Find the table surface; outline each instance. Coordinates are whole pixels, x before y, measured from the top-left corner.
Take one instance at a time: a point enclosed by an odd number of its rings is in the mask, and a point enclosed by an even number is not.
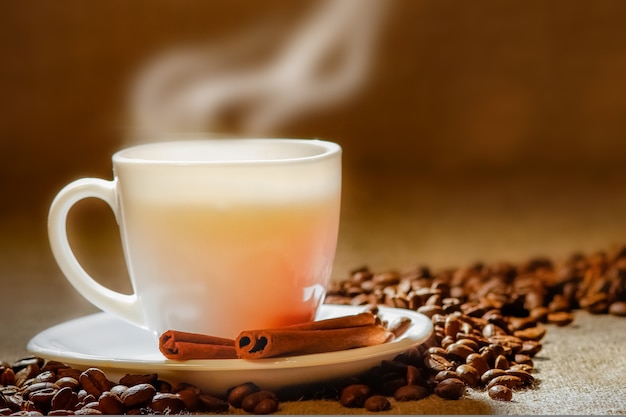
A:
[[[425,265],[435,268],[465,266],[474,261],[523,261],[537,254],[560,259],[578,250],[587,253],[608,249],[613,243],[626,243],[626,197],[620,175],[610,174],[557,176],[543,173],[532,176],[478,175],[473,180],[461,175],[425,175],[367,170],[345,174],[341,226],[333,279],[342,280],[352,268],[367,265],[375,271]],[[567,327],[549,327],[542,350],[535,359],[536,375],[541,383],[534,389],[516,393],[512,402],[498,402],[489,399],[484,392],[470,390],[461,401],[446,401],[433,396],[418,402],[394,403],[389,414],[626,414],[626,354],[626,318],[577,312],[575,322]],[[3,216],[0,220],[2,231],[0,243],[1,316],[0,360],[13,361],[28,354],[25,344],[37,333],[53,325],[98,311],[76,293],[59,271],[51,255],[45,232],[45,208]],[[101,282],[120,291],[128,291],[129,287],[113,222],[106,219],[105,209],[97,207],[77,217],[73,229],[73,242],[87,270],[102,278]],[[301,401],[282,403],[280,414],[363,414],[364,409],[347,409],[332,401]]]

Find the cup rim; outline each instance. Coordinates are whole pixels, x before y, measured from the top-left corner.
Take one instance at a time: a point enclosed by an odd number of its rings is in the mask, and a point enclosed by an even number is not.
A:
[[[114,163],[150,165],[222,165],[289,164],[317,161],[342,152],[341,146],[337,143],[321,139],[287,138],[204,138],[200,139],[193,139],[171,140],[151,142],[131,146],[121,149],[114,153],[112,159]],[[289,144],[304,144],[319,148],[319,152],[311,155],[280,158],[256,159],[211,160],[188,159],[180,158],[169,160],[161,158],[154,158],[138,157],[129,155],[142,149],[188,145],[200,145],[212,143],[224,143],[233,142],[244,143],[259,142]]]

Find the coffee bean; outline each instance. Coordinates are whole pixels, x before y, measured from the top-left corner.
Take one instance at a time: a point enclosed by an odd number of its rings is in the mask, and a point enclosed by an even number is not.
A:
[[[366,385],[362,384],[354,384],[346,387],[342,390],[339,401],[342,406],[349,408],[359,408],[364,406],[365,400],[373,394],[370,387]]]
[[[240,408],[242,402],[245,397],[254,392],[260,391],[260,388],[255,384],[251,382],[247,382],[231,389],[228,394],[228,403],[234,407]]]
[[[572,313],[564,311],[558,312],[549,313],[547,317],[548,322],[555,325],[560,326],[565,326],[570,324],[574,321],[574,317]]]
[[[6,368],[0,370],[0,385],[4,386],[15,385],[16,380],[15,373],[12,368],[8,367],[4,367]]]
[[[128,388],[127,386],[119,384],[117,384],[110,389],[110,392],[116,395],[121,398],[121,396]]]
[[[191,412],[195,412],[200,408],[201,404],[200,399],[201,391],[198,389],[190,388],[179,390],[176,394],[180,397],[184,404],[186,409]]]
[[[70,377],[63,377],[58,379],[57,379],[55,383],[60,388],[69,387],[73,391],[78,389],[79,385],[79,381],[74,378]]]
[[[270,399],[276,401],[278,400],[276,394],[270,391],[265,390],[261,390],[256,392],[251,393],[245,397],[241,403],[241,408],[245,411],[249,413],[253,413],[257,405],[262,401],[266,399]]]
[[[480,375],[484,374],[488,370],[490,369],[487,360],[481,355],[477,353],[469,354],[466,360],[466,364],[475,368]]]
[[[122,395],[120,398],[125,408],[131,408],[144,405],[149,404],[156,392],[155,388],[149,384],[141,383],[128,388]]]
[[[461,398],[465,393],[466,387],[463,381],[459,379],[455,378],[448,378],[438,383],[435,389],[435,393],[440,397],[446,399],[455,400]]]
[[[422,381],[421,373],[417,367],[410,365],[407,366],[406,375],[406,381],[408,385],[413,385],[420,384]]]
[[[504,370],[509,369],[510,365],[510,364],[507,358],[503,355],[500,355],[496,357],[494,364],[494,368]]]
[[[151,374],[146,374],[142,375],[134,374],[127,374],[119,380],[119,384],[124,385],[130,387],[139,384],[149,384],[154,386],[159,376],[155,373]]]
[[[366,400],[364,404],[364,408],[368,411],[373,412],[387,411],[391,408],[391,404],[387,397],[380,395],[373,395]]]
[[[103,371],[97,368],[90,368],[80,374],[79,381],[83,389],[96,398],[98,398],[103,392],[108,391],[115,385],[112,381],[108,380],[106,376]]]
[[[393,396],[396,401],[414,401],[422,399],[427,397],[431,394],[426,388],[420,385],[406,385],[401,387],[400,387],[394,392]]]
[[[489,397],[495,400],[502,401],[512,401],[513,391],[509,387],[502,385],[494,385],[488,389],[488,393]]]
[[[200,394],[199,397],[200,407],[199,405],[199,410],[207,412],[218,413],[223,413],[229,410],[229,404],[225,401],[221,399],[211,395],[205,394]]]
[[[437,372],[445,370],[452,370],[454,367],[454,365],[444,357],[440,355],[436,354],[429,354],[425,356],[424,362],[427,368],[431,369],[433,371]]]
[[[464,361],[470,354],[475,353],[474,349],[460,342],[455,342],[447,347],[447,352],[454,357],[455,357]]]
[[[503,385],[509,387],[507,388],[516,389],[522,386],[522,380],[518,377],[513,375],[507,374],[497,376],[491,379],[488,383],[487,387],[488,389],[495,385]]]
[[[124,406],[121,399],[115,394],[110,391],[104,391],[98,399],[98,409],[105,414],[112,415],[116,415],[123,414]]]
[[[155,411],[159,413],[171,415],[178,414],[185,409],[185,404],[178,394],[166,393],[158,393],[154,395],[150,404],[150,408]],[[112,413],[115,414],[121,414],[119,413]]]
[[[543,326],[535,326],[524,329],[518,330],[514,332],[514,336],[518,337],[524,341],[528,340],[537,341],[543,338],[546,332],[546,328]]]
[[[29,400],[33,402],[39,410],[47,410],[51,407],[51,403],[53,398],[57,392],[57,389],[53,388],[46,388],[34,392],[29,395]]]
[[[73,388],[68,386],[64,386],[57,391],[51,400],[51,410],[73,410],[75,406],[78,402],[78,398],[77,394],[73,390]]]
[[[487,384],[493,379],[500,376],[506,375],[506,371],[502,369],[500,369],[494,368],[487,371],[481,376],[481,381],[483,384]]]
[[[481,381],[480,376],[481,376],[477,369],[470,365],[466,364],[462,364],[456,368],[456,372],[459,376],[460,379],[464,381],[467,385],[471,387],[475,387],[479,386]]]
[[[514,376],[520,378],[521,381],[524,386],[528,386],[533,384],[534,383],[534,379],[533,375],[529,372],[519,369],[509,369],[505,371],[507,376],[508,375]]]
[[[279,404],[277,400],[273,398],[264,398],[256,404],[252,412],[254,414],[261,415],[270,414],[275,412],[279,409]]]
[[[64,416],[73,415],[76,413],[72,410],[66,410],[61,409],[57,410],[53,410],[49,411],[47,415],[50,416]],[[2,415],[1,412],[0,415]]]
[[[101,411],[97,409],[88,407],[84,407],[74,412],[75,415],[102,415]]]

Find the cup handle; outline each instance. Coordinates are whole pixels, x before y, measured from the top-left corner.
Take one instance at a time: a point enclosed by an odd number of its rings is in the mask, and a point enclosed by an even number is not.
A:
[[[83,178],[66,185],[56,196],[51,204],[48,219],[48,234],[53,255],[60,268],[68,280],[80,294],[97,307],[141,327],[146,327],[143,315],[139,308],[136,294],[126,295],[109,289],[100,284],[89,275],[78,262],[70,246],[67,234],[67,216],[72,206],[81,200],[87,198],[97,198],[106,202],[110,206],[119,224],[119,210],[117,202],[116,185],[116,180],[110,181],[94,178]]]

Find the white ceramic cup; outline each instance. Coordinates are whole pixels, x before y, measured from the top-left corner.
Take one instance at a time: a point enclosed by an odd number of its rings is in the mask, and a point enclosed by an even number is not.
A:
[[[313,319],[323,299],[330,276],[336,248],[340,210],[341,178],[341,147],[333,142],[303,139],[204,139],[153,143],[127,148],[112,155],[114,180],[86,178],[73,181],[60,191],[51,204],[48,222],[50,246],[59,267],[76,290],[97,307],[159,335],[170,329],[234,338],[242,330],[283,326]],[[111,207],[118,223],[126,262],[134,293],[126,295],[108,289],[89,276],[78,262],[68,242],[66,226],[68,212],[75,203],[90,197],[102,199]]]

